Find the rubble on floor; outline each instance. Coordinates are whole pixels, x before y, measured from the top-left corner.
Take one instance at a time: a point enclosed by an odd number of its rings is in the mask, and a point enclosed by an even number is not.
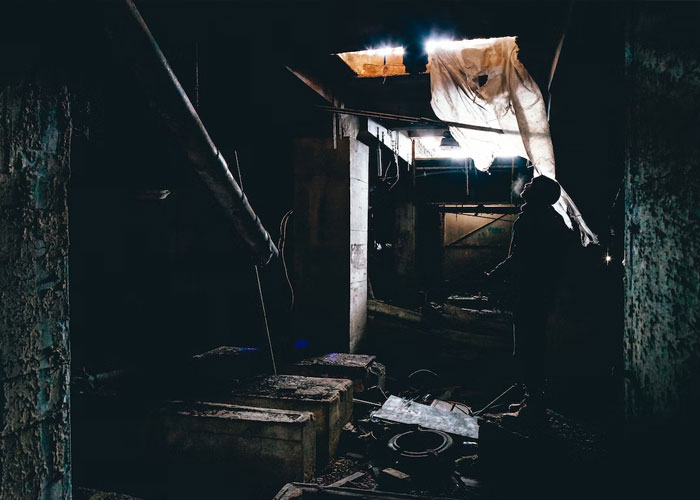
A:
[[[372,491],[341,487],[321,487],[317,485],[293,483],[285,485],[281,491],[274,498],[274,500],[321,499],[325,500],[340,499],[379,500],[430,500],[434,497],[409,495],[380,491]]]
[[[480,310],[483,309],[488,309],[492,307],[489,301],[489,297],[481,294],[474,295],[453,295],[448,297],[446,303],[450,305],[457,306],[463,308]]]
[[[73,493],[73,500],[142,500],[138,498],[128,495],[118,493],[101,491],[93,489],[87,488],[75,487]]]
[[[118,459],[141,453],[142,469],[149,463],[157,464],[148,472],[166,482],[166,493],[154,487],[137,496],[179,498],[215,498],[235,489],[238,498],[269,500],[287,482],[304,481],[286,485],[275,498],[376,498],[385,500],[443,498],[478,500],[508,496],[512,485],[522,483],[526,470],[535,476],[544,468],[565,467],[558,462],[584,463],[575,457],[599,458],[600,441],[583,428],[550,411],[543,428],[509,427],[501,417],[511,403],[523,397],[515,385],[503,393],[503,382],[494,382],[497,390],[462,385],[429,369],[412,370],[409,376],[388,377],[383,385],[384,371],[373,356],[331,354],[298,362],[297,366],[325,377],[298,375],[264,375],[240,380],[231,377],[238,369],[226,365],[247,356],[256,356],[238,348],[220,348],[200,357],[200,369],[209,374],[217,390],[202,388],[202,398],[157,403],[155,407],[129,407],[121,400],[103,406],[99,416],[115,427],[111,432],[96,428],[90,449],[99,457],[133,441],[144,440],[140,449],[127,447]],[[138,465],[127,469],[115,467],[113,474],[138,471]],[[84,444],[89,427],[83,425],[77,432]],[[101,397],[112,402],[113,394],[96,389]],[[501,481],[507,473],[518,480]],[[92,408],[88,402],[75,408]],[[122,490],[139,494],[141,489]],[[119,435],[129,438],[120,444]],[[365,389],[357,395],[352,388]],[[331,377],[343,373],[349,378]]]

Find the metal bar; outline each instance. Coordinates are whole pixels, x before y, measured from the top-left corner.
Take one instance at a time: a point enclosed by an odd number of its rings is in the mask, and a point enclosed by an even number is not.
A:
[[[286,69],[295,76],[302,82],[315,92],[325,100],[331,103],[333,102],[333,97],[329,91],[318,81],[312,77],[306,74],[299,70],[294,69],[289,66],[285,66]]]
[[[472,235],[492,224],[499,220],[503,219],[507,214],[503,214],[498,217],[491,220],[482,225],[448,244],[445,246],[450,247],[454,246],[461,241],[465,240]]]
[[[469,204],[471,205],[449,206],[440,206],[438,210],[442,213],[471,214],[482,214],[486,213],[497,214],[518,214],[521,209],[517,206],[499,205],[477,204]],[[435,204],[442,204],[436,202]]]
[[[339,108],[331,106],[319,105],[316,108],[326,111],[351,115],[364,116],[389,120],[404,121],[414,123],[438,125],[444,127],[450,126],[454,127],[501,134],[520,134],[520,131],[505,131],[501,129],[461,123],[457,122],[445,121],[422,117],[417,117],[387,113],[367,110],[361,110],[345,108]]]
[[[243,191],[228,169],[227,163],[207,132],[191,102],[174,74],[165,57],[132,0],[123,0],[114,14],[107,17],[107,30],[118,55],[131,67],[136,78],[147,92],[150,105],[177,139],[200,178],[232,222],[236,231],[259,263],[264,264],[279,253],[277,248],[249,203]]]

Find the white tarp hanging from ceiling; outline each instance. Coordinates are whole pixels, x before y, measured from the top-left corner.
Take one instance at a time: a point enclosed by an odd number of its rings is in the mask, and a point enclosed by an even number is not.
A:
[[[499,129],[504,134],[450,126],[450,133],[473,160],[476,168],[483,171],[488,170],[495,156],[519,156],[529,159],[534,167],[534,175],[545,175],[555,179],[555,162],[544,102],[539,88],[518,58],[518,48],[515,37],[453,41],[434,44],[428,48],[431,86],[431,105],[437,117],[446,121]],[[568,226],[572,228],[571,217],[577,222],[583,246],[598,242],[596,235],[588,228],[575,204],[562,187],[562,196],[554,207],[561,214]]]

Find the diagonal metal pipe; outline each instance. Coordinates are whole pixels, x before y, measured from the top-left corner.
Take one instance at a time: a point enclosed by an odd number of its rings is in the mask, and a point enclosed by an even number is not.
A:
[[[107,32],[117,53],[131,68],[134,75],[146,90],[151,108],[162,118],[166,126],[178,140],[195,170],[233,224],[235,229],[258,262],[264,264],[279,253],[276,246],[249,203],[239,184],[232,175],[224,158],[215,145],[149,29],[132,0],[123,0],[116,11],[106,17]]]

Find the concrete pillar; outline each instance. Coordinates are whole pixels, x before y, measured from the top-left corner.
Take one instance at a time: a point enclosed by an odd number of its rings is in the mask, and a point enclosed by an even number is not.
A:
[[[294,172],[295,178],[294,265],[296,302],[295,315],[298,334],[307,337],[313,349],[319,351],[355,352],[361,343],[366,324],[368,172],[369,148],[357,140],[358,121],[354,118],[340,120],[340,137],[324,139],[299,139],[295,148]]]
[[[0,498],[71,498],[69,408],[68,279],[68,223],[66,191],[69,174],[71,123],[68,95],[65,88],[27,83],[0,86],[0,380]]]
[[[700,219],[700,143],[697,138],[700,127],[700,58],[697,50],[700,34],[696,26],[700,8],[696,3],[666,5],[641,2],[631,7],[625,52],[628,95],[628,127],[626,173],[625,244],[625,322],[624,345],[626,417],[629,424],[660,424],[680,420],[694,427],[700,405],[700,336],[700,234],[698,230]],[[674,27],[659,31],[658,26]]]
[[[345,117],[346,135],[350,138],[350,156],[349,161],[350,183],[350,283],[349,352],[356,353],[361,346],[367,323],[368,265],[368,217],[369,195],[369,147],[356,139],[358,120],[354,117]]]

